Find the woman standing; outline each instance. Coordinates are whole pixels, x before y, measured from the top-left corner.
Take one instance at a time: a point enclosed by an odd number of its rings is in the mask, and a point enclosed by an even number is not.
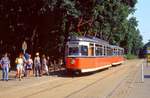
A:
[[[18,77],[20,81],[22,77],[21,74],[22,76],[23,66],[23,54],[19,54],[19,57],[16,58],[15,62],[17,65],[16,66],[17,72],[16,73],[16,77]]]
[[[27,75],[30,75],[31,73],[32,68],[33,64],[33,61],[30,54],[29,57],[26,63],[28,64],[26,64],[27,70]]]
[[[46,72],[47,74],[48,76],[49,74],[49,72],[47,64],[46,56],[44,54],[42,57],[42,70]]]

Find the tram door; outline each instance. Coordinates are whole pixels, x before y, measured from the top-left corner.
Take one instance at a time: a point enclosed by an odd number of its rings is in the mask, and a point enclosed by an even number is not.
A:
[[[88,53],[90,57],[91,56],[94,56],[94,44],[90,44]]]

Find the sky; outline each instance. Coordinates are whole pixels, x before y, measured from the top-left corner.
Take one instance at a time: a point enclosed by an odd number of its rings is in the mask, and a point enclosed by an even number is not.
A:
[[[137,19],[138,23],[138,27],[140,31],[143,38],[143,42],[145,43],[149,42],[147,41],[150,40],[150,0],[138,0],[138,3],[136,5],[136,11],[134,15]]]

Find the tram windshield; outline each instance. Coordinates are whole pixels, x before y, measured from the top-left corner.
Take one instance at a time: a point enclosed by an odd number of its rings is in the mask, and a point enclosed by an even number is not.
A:
[[[81,55],[83,56],[87,56],[88,54],[88,47],[86,46],[81,45]]]
[[[79,53],[79,48],[77,47],[69,47],[69,55],[78,55]]]
[[[80,56],[78,55],[83,56],[88,56],[88,47],[83,45],[78,46],[80,47],[69,47],[69,52],[68,50],[69,54],[69,55],[76,56]]]

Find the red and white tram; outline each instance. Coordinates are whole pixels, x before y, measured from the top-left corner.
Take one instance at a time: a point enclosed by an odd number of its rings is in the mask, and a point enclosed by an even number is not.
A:
[[[109,43],[105,41],[94,37],[95,38],[81,37],[71,37],[67,43],[66,52],[66,66],[67,70],[72,71],[77,71],[82,73],[87,72],[95,71],[101,69],[102,69],[113,66],[114,65],[120,64],[124,62],[124,56],[123,58],[124,49],[118,46],[110,45]]]

